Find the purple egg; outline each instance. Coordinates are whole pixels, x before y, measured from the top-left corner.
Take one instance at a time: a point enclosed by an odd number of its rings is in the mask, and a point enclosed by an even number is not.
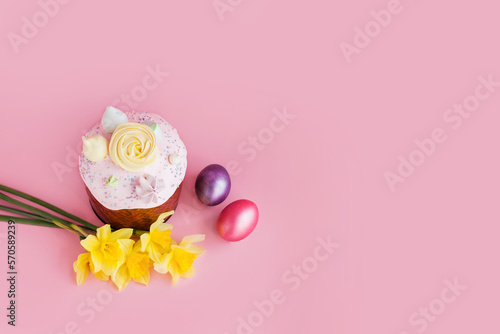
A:
[[[259,212],[256,204],[248,200],[243,199],[230,203],[227,207],[223,209],[218,218],[217,223],[217,229],[220,236],[224,239],[228,241],[234,242],[242,240],[252,233],[256,226],[259,218]]]
[[[220,204],[228,197],[231,187],[231,180],[228,172],[223,166],[216,164],[211,164],[202,170],[197,177],[195,185],[196,194],[200,201],[206,205],[213,206]]]

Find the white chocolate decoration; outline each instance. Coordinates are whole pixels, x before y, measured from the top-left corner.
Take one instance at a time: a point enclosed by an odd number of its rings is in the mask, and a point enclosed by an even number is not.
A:
[[[80,154],[79,165],[80,174],[86,186],[93,196],[105,207],[112,210],[131,209],[143,209],[156,207],[162,204],[170,198],[178,188],[183,180],[187,169],[187,150],[176,129],[158,114],[142,112],[127,112],[128,121],[147,125],[157,123],[163,135],[161,140],[156,140],[157,157],[154,162],[145,166],[143,171],[139,172],[128,171],[111,161],[110,152],[106,158],[98,162],[93,162],[87,159],[83,153]],[[137,194],[136,186],[140,185],[140,179],[145,174],[149,174],[159,179],[163,179],[166,188],[158,198],[159,203],[147,202]],[[112,136],[104,130],[99,121],[85,136],[102,135],[109,141]],[[168,157],[176,152],[180,158],[180,162],[176,165],[170,164]],[[114,187],[106,184],[111,175],[120,181]]]
[[[126,114],[120,110],[111,106],[108,106],[105,111],[103,115],[101,120],[101,124],[105,131],[109,133],[113,133],[116,128],[120,125],[128,122],[128,118]]]
[[[162,133],[160,128],[158,124],[156,123],[154,123],[149,125],[153,131],[158,141],[159,140],[162,138]]]
[[[108,142],[106,138],[100,135],[95,135],[88,138],[82,137],[83,143],[83,153],[87,159],[93,162],[97,162],[104,159],[108,154]]]
[[[178,165],[181,161],[182,160],[180,156],[176,153],[172,153],[174,154],[170,154],[168,158],[169,163],[173,165]]]

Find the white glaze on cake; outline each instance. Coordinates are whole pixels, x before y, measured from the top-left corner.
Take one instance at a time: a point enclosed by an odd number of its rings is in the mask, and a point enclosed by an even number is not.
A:
[[[105,207],[112,210],[128,209],[151,208],[161,205],[169,199],[180,185],[184,178],[187,166],[187,151],[177,132],[173,127],[157,114],[133,112],[135,113],[126,113],[130,122],[149,124],[157,123],[163,135],[157,141],[158,158],[155,162],[147,166],[140,172],[130,172],[123,169],[114,163],[108,155],[105,159],[95,162],[88,160],[82,152],[80,156],[80,162],[79,167],[81,176],[85,184],[95,198]],[[150,174],[165,181],[166,189],[161,195],[159,203],[145,203],[138,195],[136,190],[140,177],[145,174]],[[86,138],[96,135],[101,135],[109,141],[112,136],[102,128],[100,122],[86,134]],[[105,184],[111,175],[119,179],[117,187],[111,187]],[[169,162],[168,156],[175,153],[180,156],[180,162],[174,165]]]

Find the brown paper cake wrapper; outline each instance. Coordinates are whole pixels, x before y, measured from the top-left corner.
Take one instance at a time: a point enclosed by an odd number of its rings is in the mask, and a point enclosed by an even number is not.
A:
[[[111,225],[111,227],[115,229],[126,228],[132,228],[142,230],[149,230],[150,225],[155,222],[160,214],[173,210],[177,207],[182,187],[182,182],[172,196],[164,203],[156,207],[145,209],[130,209],[112,210],[105,207],[95,198],[87,187],[86,188],[90,201],[90,203],[96,215],[105,223]]]

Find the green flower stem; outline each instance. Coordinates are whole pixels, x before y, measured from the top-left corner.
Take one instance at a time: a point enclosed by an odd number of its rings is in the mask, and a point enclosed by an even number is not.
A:
[[[72,226],[68,226],[57,221],[53,221],[53,222],[56,226],[68,231],[78,236],[79,237],[85,237],[89,234],[87,234],[81,230],[79,229],[81,228],[75,229],[74,226],[76,225],[72,224],[70,225]]]
[[[76,231],[80,234],[84,236],[85,238],[89,235],[96,235],[96,231],[86,228],[76,224],[71,224],[71,228]]]
[[[36,220],[42,220],[51,221],[47,219],[40,216],[26,211],[20,210],[13,208],[1,205],[0,206],[0,210],[1,210],[17,214],[21,215],[25,217],[32,218]]]
[[[97,230],[97,226],[94,225],[74,215],[55,206],[42,200],[35,197],[27,194],[8,187],[0,184],[0,190],[7,192],[20,197],[28,200],[32,202],[40,205],[50,210],[62,215],[75,221],[93,230]]]
[[[139,230],[133,229],[133,235],[135,235],[139,237],[144,234],[149,233],[149,231]]]
[[[0,205],[0,210],[15,213],[26,217],[14,217],[10,216],[0,215],[0,218],[7,220],[11,219],[17,222],[28,224],[39,225],[37,226],[56,227],[68,229],[71,232],[84,237],[84,238],[90,234],[95,234],[95,231],[79,225],[77,224],[71,224],[69,229],[66,225],[60,224],[61,226],[47,218],[45,218],[29,212],[12,208],[5,206]],[[46,223],[47,224],[40,224],[40,220]],[[32,217],[34,219],[28,219]]]
[[[12,208],[6,206],[0,205],[0,210],[15,213],[29,218],[24,218],[4,216],[0,216],[0,218],[16,220],[16,222],[41,226],[55,227],[59,227],[52,222],[56,220],[59,224],[63,224],[71,229],[80,233],[84,232],[88,234],[94,234],[98,227],[51,204],[37,198],[0,184],[0,190],[4,191],[28,200],[32,202],[40,205],[48,209],[80,223],[86,227],[80,226],[69,221],[56,216],[32,206],[14,199],[0,192],[0,198],[10,203],[31,211],[29,212]],[[139,230],[133,229],[133,237],[140,238],[140,236],[150,231]]]
[[[57,228],[59,227],[50,222],[37,220],[33,219],[17,217],[2,215],[0,215],[0,221],[7,221],[12,220],[16,223],[39,226]]]
[[[28,210],[39,215],[52,221],[56,221],[67,226],[69,226],[73,223],[49,213],[44,212],[44,211],[24,203],[16,200],[2,193],[0,193],[0,199],[2,199],[10,203],[18,206]],[[96,229],[95,225],[93,229]]]

